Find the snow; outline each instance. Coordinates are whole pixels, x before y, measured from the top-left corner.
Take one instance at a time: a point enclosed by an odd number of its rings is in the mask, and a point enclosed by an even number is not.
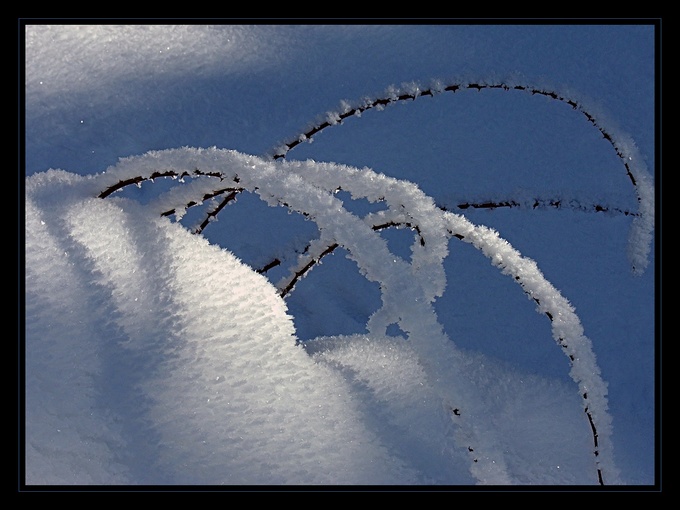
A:
[[[36,486],[302,486],[466,487],[471,486],[647,486],[656,483],[655,294],[654,24],[621,25],[199,25],[69,25],[26,23],[25,169],[24,446],[20,462],[26,489]]]

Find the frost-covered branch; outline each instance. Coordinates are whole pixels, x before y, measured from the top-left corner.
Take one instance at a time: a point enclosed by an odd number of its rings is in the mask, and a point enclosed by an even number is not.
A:
[[[280,281],[276,284],[280,296],[284,298],[288,296],[292,291],[297,283],[312,269],[318,265],[324,257],[334,252],[339,246],[336,242],[332,241],[325,243],[319,239],[309,244],[303,251],[303,255],[298,259],[298,263],[291,269],[291,274]],[[384,221],[376,219],[373,224],[368,217],[364,219],[374,231],[380,231],[392,227],[400,228],[405,226],[418,232],[418,228],[408,223],[403,223],[392,221]],[[279,259],[275,259],[257,272],[261,273],[265,273],[274,267],[279,266],[281,262]],[[421,243],[424,243],[423,237],[419,237]]]
[[[313,123],[302,132],[268,152],[268,157],[277,160],[285,158],[290,151],[304,142],[311,142],[314,136],[327,128],[341,124],[350,117],[359,117],[368,110],[381,110],[398,102],[413,101],[422,96],[434,97],[445,92],[455,93],[460,91],[473,90],[480,92],[487,89],[498,89],[506,91],[519,91],[552,99],[566,104],[583,115],[600,132],[602,136],[613,148],[616,154],[623,164],[628,177],[635,189],[640,210],[633,214],[636,218],[631,229],[631,247],[629,254],[634,271],[641,274],[647,266],[651,242],[651,233],[654,229],[654,190],[651,177],[631,138],[608,123],[604,115],[594,112],[595,108],[586,106],[584,101],[566,93],[524,83],[502,82],[491,80],[470,80],[447,84],[441,81],[434,81],[430,86],[422,86],[416,83],[405,84],[400,87],[390,86],[380,98],[364,98],[355,102],[342,101],[339,109],[327,112],[321,119]],[[201,232],[209,223],[209,221],[231,200],[227,198],[218,205],[213,213],[203,221],[197,232]],[[487,203],[485,208],[507,207],[515,202],[512,198],[505,201]],[[595,204],[592,209],[597,212],[612,209],[602,205]]]
[[[414,101],[420,97],[426,96],[433,97],[444,92],[455,92],[467,90],[481,91],[487,89],[498,89],[508,91],[520,91],[545,97],[565,103],[575,110],[581,112],[592,125],[599,130],[604,139],[608,141],[624,164],[627,174],[633,185],[637,184],[635,172],[630,163],[631,156],[629,148],[606,126],[578,100],[560,92],[526,84],[514,84],[502,82],[493,82],[479,81],[475,82],[465,81],[446,85],[442,82],[436,81],[433,85],[422,87],[415,83],[404,85],[400,87],[391,87],[387,89],[383,97],[372,99],[366,98],[353,105],[349,102],[343,100],[341,109],[327,113],[323,120],[316,123],[290,141],[284,143],[270,153],[273,159],[285,158],[288,152],[303,142],[307,142],[318,133],[332,126],[341,124],[343,120],[352,117],[360,117],[365,111],[373,109],[380,110],[397,102]]]
[[[445,84],[438,80],[429,86],[422,86],[416,83],[406,84],[401,87],[390,86],[380,98],[366,98],[354,102],[342,101],[340,109],[330,112],[299,134],[269,152],[271,159],[284,159],[290,151],[302,143],[311,141],[314,136],[329,127],[341,124],[346,118],[359,117],[367,110],[381,110],[397,102],[413,101],[422,96],[433,97],[445,92],[456,92],[468,90],[482,91],[486,89],[498,89],[506,91],[519,91],[552,99],[566,104],[583,115],[612,147],[625,168],[626,174],[634,187],[639,207],[630,230],[628,254],[633,271],[638,274],[642,273],[648,266],[655,220],[654,205],[655,201],[653,180],[633,140],[609,122],[604,114],[594,112],[597,108],[586,105],[584,101],[566,93],[524,83],[502,82],[494,80],[476,80]]]
[[[128,177],[119,177],[119,180],[113,184],[107,186],[104,190],[99,193],[98,198],[105,198],[117,191],[122,190],[125,186],[134,185],[140,186],[142,182],[149,181],[153,182],[156,178],[169,177],[176,179],[182,179],[189,176],[205,176],[222,178],[222,175],[218,173],[204,173],[197,169],[190,172],[187,171],[179,172],[173,170],[161,171],[153,170],[148,176],[140,175],[136,175]]]
[[[592,348],[592,343],[583,333],[583,328],[570,303],[546,280],[534,261],[523,257],[493,230],[482,226],[475,226],[462,216],[444,212],[452,236],[471,244],[487,256],[496,267],[513,278],[537,305],[537,311],[546,315],[551,322],[554,339],[568,357],[571,365],[570,375],[579,386],[585,412],[592,430],[595,456],[599,483],[617,483],[619,475],[614,463],[611,441],[611,419],[607,411],[607,387],[600,374]]]

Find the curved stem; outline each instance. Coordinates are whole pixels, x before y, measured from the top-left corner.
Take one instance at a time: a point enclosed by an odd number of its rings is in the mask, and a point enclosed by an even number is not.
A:
[[[453,93],[464,90],[475,90],[479,92],[486,89],[499,89],[507,91],[515,90],[546,97],[564,103],[581,112],[592,125],[597,129],[613,148],[625,167],[628,176],[634,186],[637,182],[624,150],[609,131],[599,123],[594,114],[585,109],[583,105],[576,100],[565,96],[555,91],[522,84],[511,85],[501,82],[496,83],[472,82],[461,82],[447,85],[422,89],[415,87],[415,91],[397,91],[391,90],[388,96],[366,101],[361,105],[353,107],[347,107],[342,111],[328,113],[331,120],[326,120],[317,124],[297,136],[274,151],[271,157],[275,160],[285,158],[288,152],[302,143],[309,140],[321,131],[338,124],[350,117],[359,116],[365,111],[378,108],[383,108],[398,102],[413,101],[420,97],[425,96],[433,97],[443,92],[449,91]]]

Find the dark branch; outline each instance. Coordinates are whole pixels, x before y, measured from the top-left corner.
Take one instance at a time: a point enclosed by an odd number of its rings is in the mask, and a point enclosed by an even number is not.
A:
[[[460,84],[454,84],[444,87],[444,91],[456,92],[463,89],[474,89],[480,92],[484,89],[499,89],[507,91],[513,90],[529,92],[533,95],[540,95],[567,104],[575,110],[581,111],[586,118],[602,135],[604,139],[608,141],[625,167],[628,176],[634,186],[636,186],[636,182],[629,165],[624,156],[622,149],[618,146],[609,132],[597,122],[595,116],[590,113],[579,103],[572,99],[564,97],[553,91],[521,85],[510,86],[502,83],[492,84],[470,83],[466,85]],[[423,96],[433,97],[438,93],[430,88],[413,94],[403,94],[396,97],[381,98],[370,101],[359,107],[353,108],[339,115],[340,123],[347,118],[380,106],[387,106],[399,101],[414,100],[418,97]],[[309,139],[321,131],[335,124],[325,121],[308,130],[291,141],[284,144],[284,150],[273,155],[274,160],[285,158],[288,152],[304,141]]]
[[[173,171],[159,172],[157,171],[148,176],[138,176],[128,179],[120,181],[101,192],[98,196],[98,198],[105,198],[111,194],[129,185],[133,184],[138,185],[142,182],[149,180],[153,181],[155,179],[161,177],[169,177],[182,179],[183,177],[190,176],[203,176],[216,177],[223,180],[223,176],[221,173],[213,172],[204,173],[197,169],[196,169],[190,173],[186,171],[179,173]]]
[[[212,218],[216,216],[229,202],[235,199],[237,195],[243,189],[235,189],[213,210],[209,212],[204,220],[194,231],[195,234],[200,234],[210,222]]]
[[[315,265],[325,256],[331,253],[339,246],[337,243],[333,243],[326,248],[317,258],[313,259],[309,262],[302,268],[296,272],[291,280],[284,288],[279,291],[280,297],[285,297],[293,288],[299,279],[303,277],[305,273]]]
[[[262,268],[257,270],[257,272],[261,274],[265,273],[274,267],[275,267],[281,264],[281,261],[277,258],[271,262],[266,265]]]
[[[558,209],[566,209],[579,210],[587,212],[607,212],[626,215],[624,216],[637,216],[640,214],[626,209],[605,206],[598,204],[576,204],[572,201],[566,202],[561,200],[547,199],[534,199],[531,205],[532,209],[552,207]],[[440,206],[438,207],[444,211],[461,210],[466,210],[470,208],[477,209],[518,208],[525,207],[528,205],[512,200],[505,201],[463,202],[452,207]]]
[[[222,189],[213,191],[213,192],[205,194],[202,199],[202,201],[210,200],[211,199],[227,192],[238,192],[243,191],[243,188],[224,188]],[[176,209],[172,209],[161,213],[161,216],[169,216],[176,213]],[[186,209],[198,205],[198,202],[191,201],[183,207]]]

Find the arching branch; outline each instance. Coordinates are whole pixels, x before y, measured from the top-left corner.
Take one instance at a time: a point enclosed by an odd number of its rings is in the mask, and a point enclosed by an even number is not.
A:
[[[409,101],[414,101],[419,97],[426,96],[433,97],[443,92],[450,92],[454,93],[464,90],[473,90],[498,89],[508,91],[513,90],[527,92],[533,95],[538,95],[562,102],[568,105],[573,109],[581,112],[592,125],[597,129],[613,148],[625,167],[628,176],[635,187],[637,182],[623,149],[608,130],[598,122],[595,115],[588,111],[581,103],[574,99],[566,97],[555,91],[527,85],[510,85],[503,83],[465,83],[461,82],[435,88],[417,89],[411,92],[394,93],[388,96],[366,101],[359,106],[346,108],[344,111],[329,115],[333,120],[326,120],[315,125],[298,135],[275,150],[272,156],[275,160],[285,158],[288,152],[305,141],[308,141],[318,133],[350,117],[357,116],[368,110],[385,107],[398,102]]]
[[[175,171],[171,170],[163,172],[161,171],[155,171],[146,177],[141,175],[121,180],[114,184],[108,187],[99,194],[97,198],[105,198],[115,192],[120,190],[129,185],[138,185],[145,181],[150,180],[152,181],[157,178],[164,177],[170,177],[180,179],[189,176],[201,176],[216,177],[222,179],[223,175],[219,173],[211,172],[202,172],[196,168],[193,172],[184,171],[179,173]]]

